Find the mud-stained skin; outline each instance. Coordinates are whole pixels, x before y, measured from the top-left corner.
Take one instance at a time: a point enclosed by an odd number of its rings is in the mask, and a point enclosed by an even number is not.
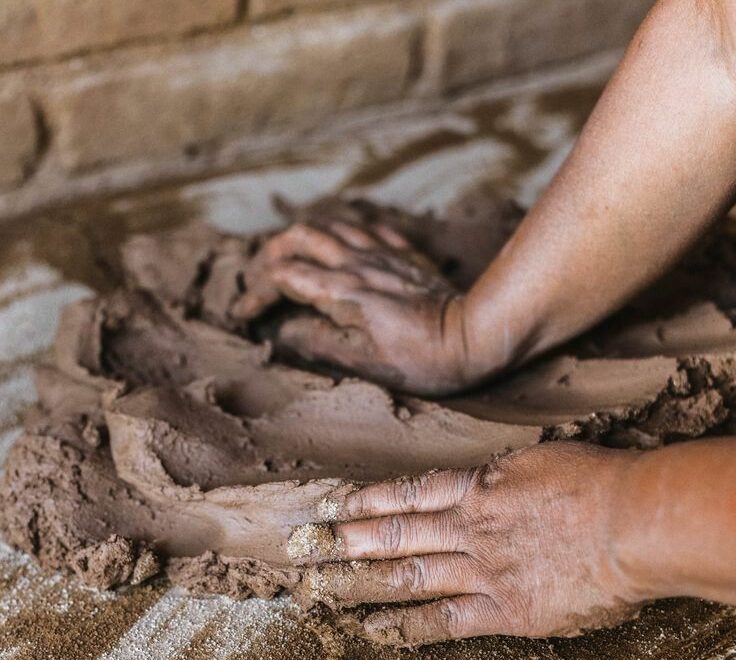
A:
[[[594,353],[596,358],[554,357],[480,391],[446,400],[427,400],[392,393],[385,388],[316,364],[296,363],[267,339],[279,325],[312,312],[274,300],[265,315],[245,322],[239,311],[252,283],[264,237],[226,237],[199,225],[135,238],[123,247],[126,288],[67,308],[57,338],[53,363],[37,371],[40,406],[29,416],[26,433],[9,454],[2,488],[4,533],[10,542],[36,556],[46,566],[71,570],[91,585],[106,588],[139,583],[161,572],[196,592],[218,592],[241,598],[295,591],[305,607],[324,598],[315,584],[313,569],[294,567],[287,543],[294,526],[329,518],[331,505],[360,484],[443,468],[473,469],[499,455],[550,439],[574,439],[621,446],[655,447],[670,439],[699,435],[730,422],[736,369],[727,355],[736,345],[729,319],[713,302],[690,306],[664,319],[623,318],[606,333],[591,334],[575,351]],[[469,205],[457,204],[451,218],[418,217],[362,201],[324,200],[309,208],[287,209],[288,219],[316,227],[327,218],[340,218],[350,226],[370,227],[379,221],[405,234],[427,254],[422,258],[448,286],[461,291],[500,247],[521,216],[514,206],[474,192],[471,220],[465,214]],[[487,238],[472,241],[473,231]]]

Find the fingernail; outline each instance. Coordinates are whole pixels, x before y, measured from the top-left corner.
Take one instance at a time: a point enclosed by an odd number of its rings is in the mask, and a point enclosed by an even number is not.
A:
[[[342,539],[336,537],[331,527],[323,524],[308,523],[295,528],[288,540],[287,549],[288,556],[294,563],[299,564],[337,559],[342,548]]]

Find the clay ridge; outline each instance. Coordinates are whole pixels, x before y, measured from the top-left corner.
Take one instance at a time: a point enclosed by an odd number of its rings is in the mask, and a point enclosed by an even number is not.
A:
[[[41,404],[28,418],[26,433],[9,453],[1,490],[4,504],[1,522],[5,538],[49,567],[73,571],[89,584],[103,589],[138,583],[160,573],[195,592],[267,597],[296,589],[306,606],[314,599],[313,590],[304,589],[302,571],[291,567],[286,545],[292,526],[318,519],[323,498],[359,483],[439,468],[479,465],[498,453],[544,441],[574,439],[623,447],[654,447],[666,442],[731,428],[736,396],[735,337],[728,313],[722,311],[724,296],[698,299],[695,285],[680,309],[652,304],[644,315],[637,307],[555,355],[478,392],[438,402],[393,395],[377,385],[324,370],[306,370],[279,361],[262,328],[243,326],[229,312],[250,283],[249,264],[265,237],[233,238],[198,225],[163,234],[136,237],[123,248],[127,287],[108,296],[74,305],[66,311],[57,337],[54,362],[36,373]],[[281,204],[290,221],[320,223],[337,217],[355,223],[385,221],[410,235],[461,287],[466,286],[502,245],[521,215],[516,207],[475,190],[471,202],[460,200],[445,219],[422,217],[360,201],[325,200],[304,209]]]

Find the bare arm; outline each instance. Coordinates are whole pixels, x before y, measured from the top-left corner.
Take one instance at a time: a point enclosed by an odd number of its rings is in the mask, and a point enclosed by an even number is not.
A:
[[[439,392],[467,385],[527,359],[589,327],[663,272],[710,222],[734,201],[736,170],[736,91],[733,50],[736,3],[732,1],[661,0],[640,30],[564,167],[499,257],[464,298],[451,294],[426,270],[401,266],[395,261],[405,247],[375,236],[373,245],[342,233],[277,238],[268,272],[278,291],[313,304],[333,320],[320,334],[305,324],[287,337],[299,351],[329,359],[409,390]],[[426,600],[427,604],[381,611],[365,621],[366,634],[379,641],[406,644],[492,633],[531,635],[564,634],[617,621],[634,602],[663,596],[692,595],[736,603],[736,452],[733,438],[677,445],[648,455],[552,442],[507,456],[484,468],[433,473],[420,478],[367,486],[338,504],[343,522],[332,528],[339,542],[328,557],[312,557],[321,591],[344,603]],[[298,254],[308,254],[311,263],[298,262]],[[383,277],[376,273],[376,263],[384,263]],[[320,563],[329,560],[356,560],[352,563]]]
[[[471,362],[479,360],[487,371],[531,357],[587,328],[611,312],[669,267],[714,218],[733,204],[736,180],[736,87],[730,28],[736,8],[734,2],[694,2],[690,0],[667,0],[659,3],[641,28],[585,128],[571,156],[508,245],[468,295],[465,307]],[[491,331],[509,339],[500,343],[488,340]]]
[[[736,6],[732,0],[661,0],[642,26],[564,166],[508,244],[466,296],[460,296],[395,237],[341,224],[323,230],[295,227],[276,238],[262,251],[260,285],[247,292],[242,315],[251,317],[282,294],[317,307],[326,318],[286,325],[279,339],[308,358],[322,358],[398,388],[428,394],[444,393],[471,385],[522,362],[590,327],[659,275],[692,243],[709,222],[733,202],[736,185],[736,58],[733,49]]]
[[[717,438],[676,444],[659,451],[641,454],[617,485],[616,512],[612,517],[611,538],[614,542],[614,554],[619,568],[642,598],[690,596],[736,604],[736,569],[733,564],[736,553],[736,438]]]

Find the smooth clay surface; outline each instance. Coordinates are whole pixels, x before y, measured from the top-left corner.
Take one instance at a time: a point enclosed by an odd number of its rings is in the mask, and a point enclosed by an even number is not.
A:
[[[575,439],[622,447],[654,448],[665,442],[731,429],[736,400],[735,336],[730,315],[734,301],[729,255],[719,255],[718,233],[731,226],[726,221],[682,266],[616,317],[558,353],[480,391],[438,402],[396,395],[376,385],[317,365],[291,364],[268,339],[279,316],[304,312],[284,304],[264,319],[245,326],[230,314],[249,285],[249,266],[265,236],[230,237],[200,225],[135,237],[123,247],[126,287],[105,296],[75,304],[65,311],[52,360],[36,374],[41,403],[27,419],[26,433],[11,449],[2,486],[4,537],[36,557],[47,567],[71,570],[92,586],[103,588],[137,584],[162,573],[194,592],[221,593],[240,598],[295,592],[307,606],[319,595],[304,587],[303,573],[290,565],[287,542],[293,526],[320,519],[325,498],[365,482],[438,468],[482,465],[495,454],[545,441]],[[517,208],[478,190],[449,209],[447,219],[414,215],[362,201],[323,200],[305,209],[280,204],[287,220],[317,224],[335,218],[358,224],[383,220],[407,234],[461,288],[466,287],[501,247],[521,217]]]

